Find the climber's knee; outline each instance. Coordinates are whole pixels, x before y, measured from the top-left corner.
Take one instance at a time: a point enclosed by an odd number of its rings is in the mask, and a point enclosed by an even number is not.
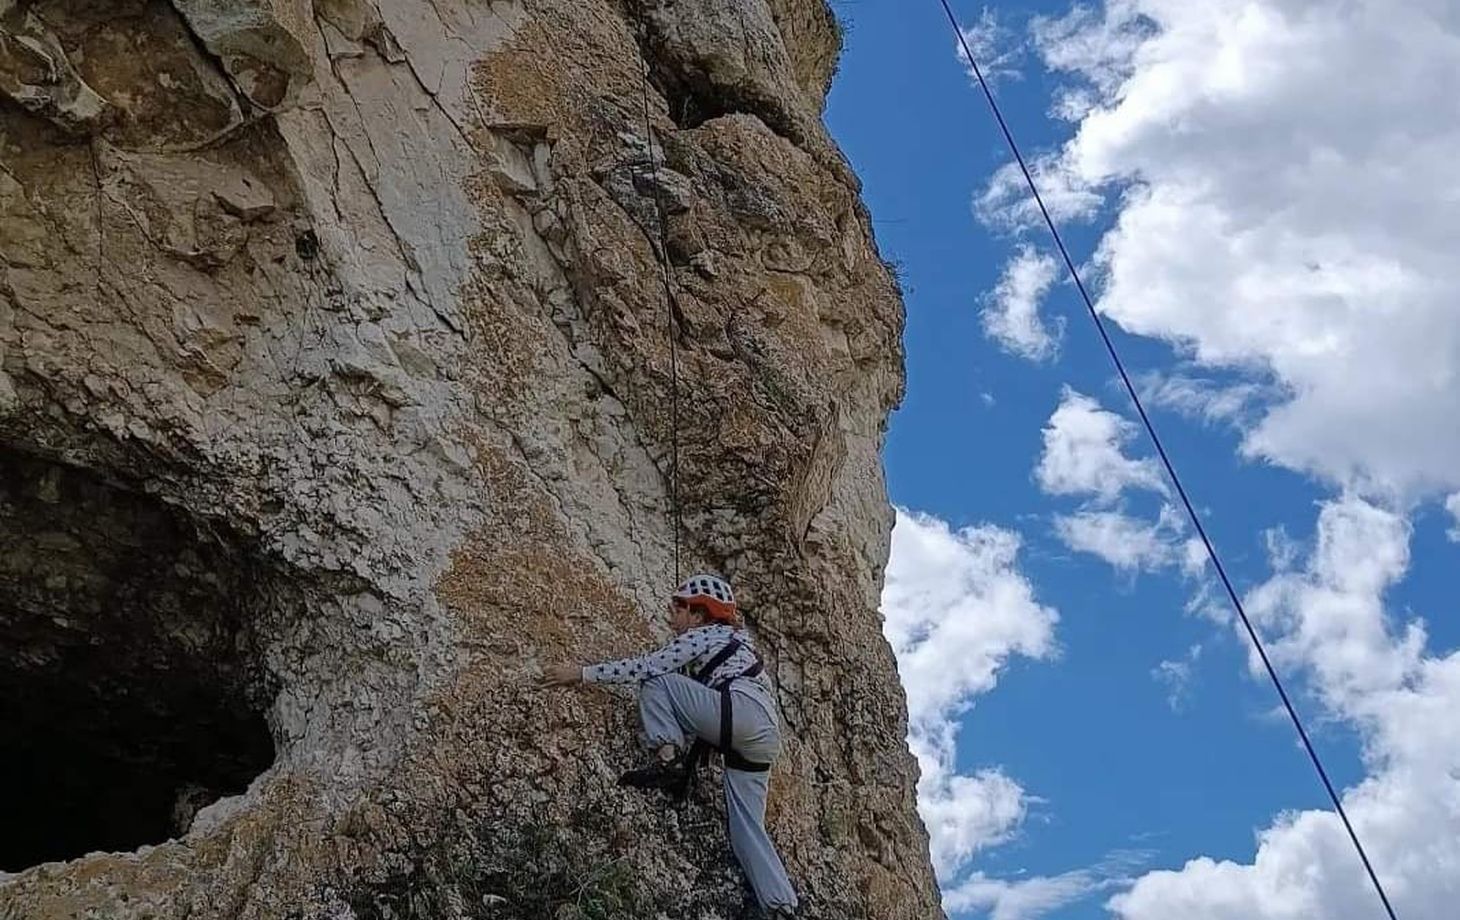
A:
[[[641,692],[651,688],[658,692],[668,693],[675,689],[677,685],[688,685],[694,687],[702,686],[691,679],[682,674],[674,673],[666,673],[647,678],[640,685]]]
[[[643,681],[638,688],[641,708],[668,711],[673,710],[673,693],[670,678],[679,675],[659,675]]]

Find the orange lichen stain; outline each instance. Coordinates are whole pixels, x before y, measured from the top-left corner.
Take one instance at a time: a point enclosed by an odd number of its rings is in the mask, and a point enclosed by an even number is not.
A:
[[[500,653],[525,652],[548,659],[568,657],[602,649],[609,636],[637,635],[647,640],[647,630],[631,599],[600,570],[600,566],[573,542],[554,512],[547,493],[529,477],[526,467],[485,443],[478,450],[478,467],[496,520],[472,536],[453,554],[451,565],[437,585],[437,597],[460,617],[466,640]]]
[[[490,118],[505,124],[549,125],[562,123],[566,116],[564,102],[567,96],[563,83],[564,71],[542,23],[527,22],[514,36],[511,47],[489,53],[474,69],[474,89],[490,110]]]

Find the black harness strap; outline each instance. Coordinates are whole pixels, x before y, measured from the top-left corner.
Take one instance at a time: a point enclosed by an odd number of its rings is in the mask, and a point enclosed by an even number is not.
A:
[[[709,662],[693,675],[694,680],[707,686],[711,685],[711,678],[715,670],[725,663],[737,653],[743,644],[740,640],[731,638]]]
[[[693,675],[694,680],[719,691],[721,698],[719,745],[713,745],[700,739],[696,740],[688,756],[688,764],[691,771],[697,769],[709,749],[719,750],[727,767],[745,772],[767,772],[771,764],[750,761],[733,750],[733,699],[730,687],[736,679],[757,677],[764,669],[759,656],[752,652],[756,659],[754,664],[738,674],[724,680],[717,686],[711,683],[711,677],[718,668],[732,658],[744,645],[739,639],[730,639],[708,663]]]
[[[723,758],[726,767],[744,772],[767,772],[771,766],[767,763],[749,761],[732,748],[733,729],[733,697],[728,681],[721,689],[721,717],[719,750]],[[761,667],[757,663],[756,670]]]

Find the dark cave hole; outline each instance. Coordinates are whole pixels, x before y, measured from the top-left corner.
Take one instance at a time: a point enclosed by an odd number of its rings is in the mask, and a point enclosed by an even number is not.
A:
[[[275,745],[264,715],[270,697],[249,630],[252,614],[264,608],[270,582],[265,561],[245,539],[154,496],[86,470],[0,446],[0,829],[0,871],[14,871],[44,862],[72,859],[93,851],[123,851],[181,836],[200,807],[243,790],[275,761]]]

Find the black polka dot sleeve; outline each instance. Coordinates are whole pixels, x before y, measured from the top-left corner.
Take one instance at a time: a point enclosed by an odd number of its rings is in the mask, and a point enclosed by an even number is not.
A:
[[[626,684],[641,682],[660,675],[675,672],[719,648],[725,640],[725,630],[717,627],[691,629],[659,649],[641,656],[586,666],[583,670],[584,682],[601,684],[608,683]]]

